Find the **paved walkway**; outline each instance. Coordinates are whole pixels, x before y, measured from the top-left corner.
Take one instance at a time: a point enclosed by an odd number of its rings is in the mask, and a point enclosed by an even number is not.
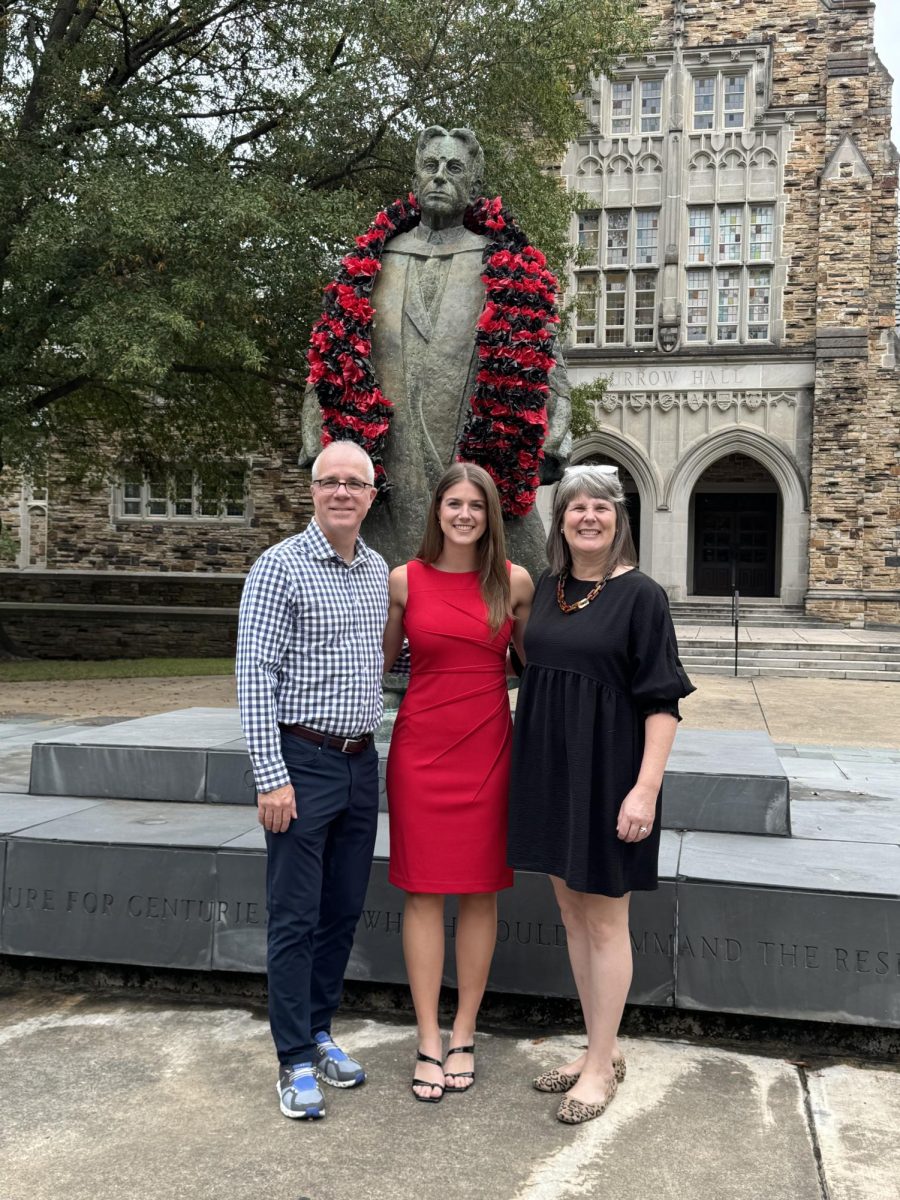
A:
[[[528,1087],[534,1073],[579,1051],[581,1038],[539,1030],[497,1028],[478,1035],[478,1083],[471,1093],[428,1106],[414,1102],[408,1087],[416,1045],[411,1025],[347,1015],[334,1028],[339,1039],[367,1063],[371,1082],[357,1092],[327,1091],[328,1116],[315,1126],[287,1121],[278,1114],[271,1046],[264,1012],[256,1008],[24,990],[0,992],[0,1106],[0,1200],[260,1200],[417,1200],[438,1195],[446,1200],[684,1200],[900,1200],[900,1145],[896,1133],[900,1078],[896,1064],[817,1060],[645,1036],[622,1040],[629,1062],[627,1080],[605,1117],[575,1130],[554,1121],[555,1100]],[[765,728],[774,737],[797,799],[814,797],[869,796],[881,815],[900,801],[900,684],[705,677],[683,708],[689,728]],[[26,790],[31,745],[36,737],[80,723],[98,723],[175,707],[234,704],[230,679],[89,682],[91,705],[76,709],[63,684],[6,686],[1,707],[16,716],[0,719],[0,779],[4,790]],[[653,1009],[643,1011],[652,1032]]]
[[[763,626],[741,624],[739,630],[739,642],[755,643],[776,642],[818,644],[826,644],[860,649],[873,645],[900,645],[900,630],[859,629],[830,625],[810,626]],[[733,641],[733,627],[729,625],[708,625],[686,622],[677,624],[676,628],[679,644],[687,641],[711,639],[723,639]]]
[[[477,1037],[477,1083],[472,1091],[431,1106],[415,1102],[409,1090],[415,1047],[415,1030],[407,1024],[347,1017],[336,1023],[334,1033],[368,1068],[371,1080],[358,1091],[326,1090],[327,1116],[315,1124],[288,1121],[278,1113],[269,1030],[260,1010],[34,993],[0,996],[0,1045],[4,1061],[0,1178],[1,1200],[280,1200],[580,1200],[684,1200],[898,1200],[900,1145],[896,1137],[900,1074],[886,1065],[824,1062],[809,1066],[784,1058],[655,1038],[623,1039],[629,1074],[605,1117],[576,1129],[554,1119],[558,1098],[537,1093],[528,1084],[535,1073],[578,1052],[583,1039],[525,1030],[487,1032]]]

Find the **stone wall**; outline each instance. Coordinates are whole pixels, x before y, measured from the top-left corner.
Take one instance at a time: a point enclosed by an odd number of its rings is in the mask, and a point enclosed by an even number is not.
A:
[[[653,28],[649,55],[619,60],[620,78],[667,76],[671,123],[651,136],[616,140],[588,104],[589,129],[562,167],[569,186],[585,191],[590,206],[624,203],[608,182],[612,156],[630,154],[637,172],[646,150],[665,161],[665,194],[682,205],[736,202],[742,195],[727,168],[728,156],[749,178],[749,196],[775,201],[779,228],[774,270],[773,345],[681,345],[666,357],[664,344],[618,354],[613,346],[573,347],[570,370],[579,383],[609,375],[611,388],[596,412],[599,428],[589,441],[592,455],[615,454],[630,467],[641,489],[642,557],[647,552],[650,570],[676,600],[690,590],[687,547],[692,535],[685,494],[697,481],[689,465],[718,443],[720,457],[705,467],[722,475],[731,453],[753,456],[774,475],[783,501],[781,598],[788,603],[805,599],[809,613],[832,620],[900,625],[900,377],[896,366],[897,226],[897,155],[890,142],[891,80],[873,50],[873,5],[855,0],[644,0],[642,11]],[[746,72],[754,114],[738,138],[731,132],[697,133],[690,122],[690,82],[685,73],[728,71]],[[751,408],[758,395],[721,386],[729,370],[737,381],[758,373],[762,396],[781,377],[804,384],[809,370],[806,421],[802,402],[793,407],[794,424],[785,425],[786,407]],[[718,382],[702,396],[651,381],[653,375],[682,377],[689,362]],[[676,236],[660,273],[662,310],[676,298],[670,282],[686,252]],[[772,193],[753,159],[759,153],[776,156],[777,170]],[[713,162],[710,184],[698,181],[697,157]],[[708,427],[697,432],[697,414],[708,414]]]
[[[0,604],[13,604],[107,606],[136,605],[146,607],[237,608],[245,574],[219,573],[138,572],[61,570],[57,571],[23,572],[8,568],[0,570]]]
[[[156,614],[145,609],[109,613],[99,609],[89,612],[69,606],[55,611],[21,607],[3,612],[3,628],[15,646],[29,655],[43,659],[88,660],[135,658],[230,657],[234,655],[237,629],[237,609],[229,614],[199,612],[187,615],[161,609]]]
[[[826,62],[825,147],[819,210],[817,361],[813,434],[808,612],[829,619],[900,624],[900,382],[895,363],[896,220],[897,156],[890,142],[890,78],[872,51],[872,13],[855,3],[830,16],[839,35]]]
[[[312,514],[308,470],[299,469],[287,454],[263,459],[254,458],[248,476],[248,517],[245,522],[191,519],[166,521],[115,517],[111,507],[111,486],[75,491],[51,475],[49,492],[50,518],[47,559],[48,569],[202,572],[245,572],[266,547],[302,530]]]
[[[0,573],[0,614],[5,632],[20,650],[40,658],[85,659],[158,657],[207,657],[232,656],[235,648],[238,607],[244,574],[101,571],[97,572],[70,570],[31,572],[3,569]]]

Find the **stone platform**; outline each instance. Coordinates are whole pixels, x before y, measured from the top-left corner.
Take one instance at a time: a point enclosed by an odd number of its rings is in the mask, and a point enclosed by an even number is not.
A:
[[[892,801],[881,802],[880,821],[866,815],[877,802],[862,800],[859,815],[846,795],[831,809],[829,801],[798,802],[795,836],[791,837],[787,779],[767,735],[681,731],[664,785],[669,828],[662,833],[659,890],[633,895],[631,927],[635,972],[630,1001],[650,1005],[900,1027],[900,811]],[[264,842],[252,808],[245,753],[230,710],[189,710],[47,738],[33,747],[32,795],[0,794],[0,953],[197,969],[262,972],[265,959]],[[497,991],[558,996],[574,995],[558,910],[545,877],[519,872],[514,888],[501,894],[498,945],[489,987]],[[400,933],[403,896],[387,882],[388,816],[382,812],[371,882],[348,973],[354,979],[391,983],[405,980]],[[452,983],[453,908],[448,906],[447,982]]]
[[[45,795],[226,804],[255,804],[252,774],[236,710],[194,708],[98,727],[88,727],[35,742],[32,753],[30,792]],[[789,836],[789,781],[769,737],[763,732],[682,731],[678,735],[665,777],[663,823],[665,828]],[[387,722],[381,733],[382,812],[387,810],[383,783],[390,728]]]

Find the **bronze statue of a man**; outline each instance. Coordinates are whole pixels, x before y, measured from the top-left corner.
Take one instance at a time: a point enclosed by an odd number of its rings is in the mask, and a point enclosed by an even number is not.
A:
[[[419,225],[386,241],[371,298],[375,312],[371,335],[371,358],[381,391],[394,404],[383,463],[392,486],[384,503],[372,510],[366,522],[366,540],[393,565],[410,560],[418,550],[431,491],[447,466],[455,459],[479,368],[475,334],[485,304],[484,253],[490,239],[467,229],[462,220],[467,207],[481,193],[485,155],[472,131],[432,126],[419,134],[413,188],[422,215]],[[544,442],[543,482],[557,478],[569,446],[569,388],[559,353],[550,374],[547,401],[548,432]],[[506,521],[510,557],[536,574],[545,566],[543,528],[536,512]],[[308,393],[304,416],[304,451],[310,461],[320,449],[318,411],[314,395]]]

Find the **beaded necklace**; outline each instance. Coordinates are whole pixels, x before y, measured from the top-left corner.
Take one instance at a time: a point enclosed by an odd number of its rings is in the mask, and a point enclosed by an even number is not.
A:
[[[556,597],[559,608],[565,614],[570,614],[587,607],[602,591],[612,574],[613,567],[610,567],[605,576],[595,584],[589,593],[578,602],[571,604],[566,603],[564,592],[566,579],[570,573],[565,567],[560,573],[558,577]]]

